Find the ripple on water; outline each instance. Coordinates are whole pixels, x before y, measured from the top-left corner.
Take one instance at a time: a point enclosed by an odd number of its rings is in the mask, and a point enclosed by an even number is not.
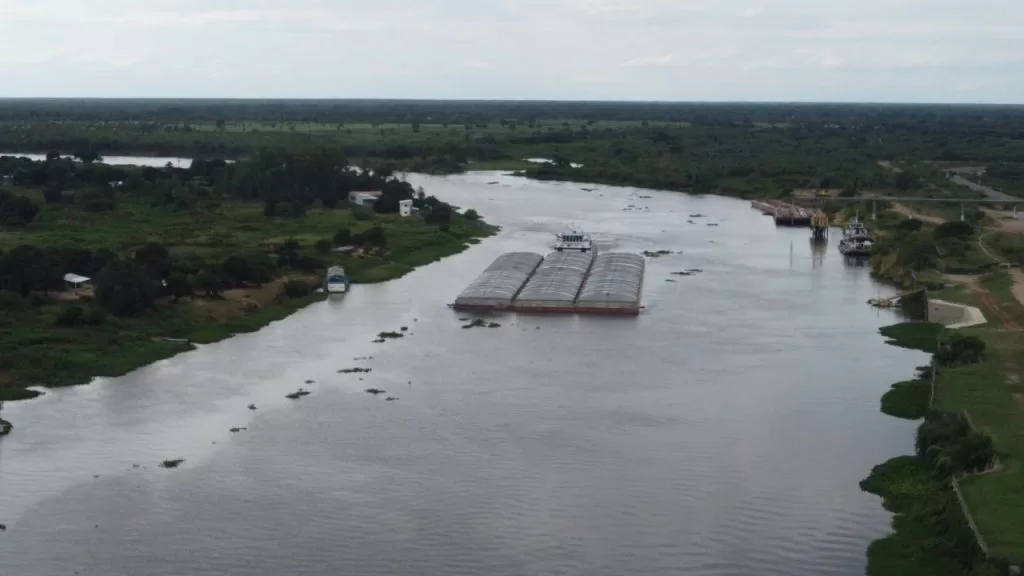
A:
[[[874,334],[891,318],[862,304],[880,291],[863,270],[848,269],[830,252],[819,262],[811,258],[803,230],[777,230],[744,202],[655,192],[644,214],[620,212],[631,190],[601,187],[605,197],[576,190],[486,173],[439,179],[410,176],[411,182],[460,205],[472,206],[504,228],[499,237],[384,286],[359,286],[342,301],[315,305],[256,334],[218,343],[119,379],[7,407],[18,431],[0,443],[0,521],[10,526],[0,539],[3,574],[262,575],[662,575],[726,576],[756,574],[860,576],[868,543],[888,531],[889,516],[856,484],[875,464],[909,448],[910,427],[878,413],[878,398],[888,385],[912,372],[923,356],[884,345]],[[502,251],[546,251],[552,237],[568,221],[625,251],[676,249],[684,254],[651,261],[644,297],[651,310],[637,319],[506,317],[497,330],[466,331],[444,304]],[[379,331],[414,323],[414,335],[383,345],[368,344]],[[718,228],[680,226],[679,217],[697,211],[729,224]],[[187,458],[178,470],[130,469],[131,462],[155,463],[167,457]],[[669,272],[694,265],[706,272],[674,285],[659,281]],[[369,354],[369,375],[341,375],[336,371]],[[296,404],[282,398],[310,378],[315,394]],[[479,196],[480,187],[496,179],[508,185],[490,201]],[[390,403],[362,392],[373,385],[402,398]]]

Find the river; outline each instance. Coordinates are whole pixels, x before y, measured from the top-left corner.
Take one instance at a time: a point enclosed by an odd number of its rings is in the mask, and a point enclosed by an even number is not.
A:
[[[101,163],[113,166],[141,166],[163,168],[169,163],[176,168],[188,169],[192,163],[192,159],[176,157],[125,156],[103,156],[100,161]],[[35,161],[46,161],[46,154],[32,153],[6,153],[0,152],[0,157],[5,156],[25,157]]]
[[[888,532],[890,515],[857,484],[875,465],[911,449],[913,425],[879,413],[880,394],[928,360],[924,354],[886,346],[876,329],[897,320],[892,312],[871,309],[865,300],[891,292],[870,280],[867,269],[847,267],[833,244],[820,254],[811,250],[806,229],[780,229],[741,200],[598,186],[534,182],[492,172],[445,177],[409,176],[410,180],[449,202],[476,209],[503,232],[465,252],[383,285],[357,286],[342,300],[315,304],[256,333],[236,337],[93,385],[51,391],[37,400],[8,404],[4,414],[16,427],[0,445],[0,574],[43,575],[490,575],[862,575],[867,544]],[[446,304],[499,254],[512,250],[542,251],[566,224],[590,230],[604,250],[672,250],[680,253],[650,260],[644,294],[647,310],[638,318],[504,316],[500,328],[466,329]],[[409,327],[406,338],[373,344],[377,332]],[[372,385],[400,398],[391,403],[362,391]],[[686,223],[693,211],[706,214],[718,227]],[[302,385],[314,394],[296,402],[283,397]],[[160,460],[185,458],[179,469],[160,469]],[[688,278],[669,275],[686,267],[705,272]],[[369,374],[338,374],[353,366],[370,367]]]

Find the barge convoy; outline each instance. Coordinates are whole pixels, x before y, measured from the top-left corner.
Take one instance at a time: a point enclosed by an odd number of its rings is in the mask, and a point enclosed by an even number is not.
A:
[[[530,252],[514,252],[501,255],[459,295],[451,306],[456,310],[481,312],[498,311],[513,311],[523,313],[599,314],[610,315],[639,315],[645,263],[642,255],[612,252],[595,255],[594,250],[566,249],[562,245],[562,250],[553,252],[546,257]]]

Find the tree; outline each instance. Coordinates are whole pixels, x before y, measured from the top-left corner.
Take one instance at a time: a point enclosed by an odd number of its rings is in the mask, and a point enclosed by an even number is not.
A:
[[[211,297],[219,296],[223,288],[223,280],[220,274],[212,269],[208,268],[201,271],[196,277],[196,282],[197,288],[203,292],[206,296]]]
[[[63,202],[64,198],[61,188],[57,185],[48,185],[43,192],[44,200],[49,204],[58,204]]]
[[[187,276],[181,272],[177,271],[171,273],[167,278],[165,287],[167,294],[171,296],[176,301],[183,297],[192,296],[192,287]]]
[[[477,211],[473,209],[470,209],[465,212],[465,216],[468,220],[472,221],[476,221],[480,219],[480,217]]]
[[[64,269],[64,262],[54,251],[50,250],[43,251],[28,271],[29,280],[33,290],[40,291],[47,295],[52,290],[59,290],[63,287]]]
[[[439,225],[450,224],[454,210],[451,206],[442,202],[440,202],[431,207],[424,217],[425,222],[432,225]]]
[[[84,309],[78,306],[73,306],[66,309],[55,319],[55,325],[63,327],[74,327],[82,324],[85,316],[85,312]]]
[[[953,238],[967,239],[973,236],[974,232],[974,228],[971,224],[966,222],[955,221],[953,222],[946,222],[937,226],[934,231],[934,239],[939,240]]]
[[[153,306],[156,300],[157,290],[156,284],[148,277],[142,269],[133,262],[125,260],[116,260],[105,267],[96,280],[96,297],[103,308],[118,316],[126,317],[136,315]]]
[[[102,157],[96,150],[90,149],[84,149],[75,152],[74,157],[84,163],[89,164],[103,160]]]
[[[326,239],[320,239],[314,244],[314,248],[317,252],[322,254],[330,252],[332,248],[332,244],[330,240]]]
[[[7,226],[15,226],[19,227],[31,223],[35,218],[39,211],[39,207],[26,197],[10,193],[5,190],[0,193],[0,227]]]
[[[223,278],[229,282],[234,286],[241,286],[248,282],[252,275],[251,267],[246,259],[238,256],[231,256],[222,263],[221,268]]]
[[[339,230],[335,233],[334,238],[334,242],[336,246],[349,246],[352,242],[352,234],[350,229],[346,227]]]
[[[169,252],[166,247],[158,243],[148,243],[134,253],[134,261],[142,268],[149,277],[155,280],[161,280],[165,278],[170,274],[171,268],[171,261]]]

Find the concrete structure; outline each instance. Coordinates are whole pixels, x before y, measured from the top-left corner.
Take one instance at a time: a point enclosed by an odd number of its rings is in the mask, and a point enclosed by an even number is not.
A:
[[[980,309],[974,307],[945,301],[929,298],[927,310],[927,321],[940,324],[950,329],[958,329],[983,324],[987,321]]]
[[[409,199],[410,200],[403,200],[399,201],[399,212],[400,216],[405,217],[411,216],[415,209],[413,206],[413,200]]]
[[[349,193],[348,200],[350,204],[370,208],[379,199],[382,194],[382,191],[354,191]]]

